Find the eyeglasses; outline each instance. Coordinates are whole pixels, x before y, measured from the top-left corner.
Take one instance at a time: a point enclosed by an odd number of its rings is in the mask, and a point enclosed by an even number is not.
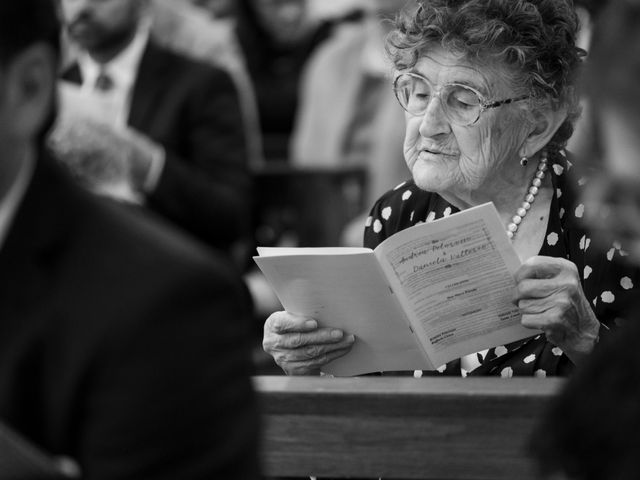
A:
[[[481,114],[486,110],[526,99],[528,95],[491,102],[486,101],[480,92],[466,85],[455,83],[446,84],[437,89],[427,78],[415,73],[402,73],[396,77],[393,87],[396,97],[402,108],[410,114],[416,116],[424,115],[433,96],[439,97],[444,113],[451,122],[459,126],[471,126],[479,120]]]

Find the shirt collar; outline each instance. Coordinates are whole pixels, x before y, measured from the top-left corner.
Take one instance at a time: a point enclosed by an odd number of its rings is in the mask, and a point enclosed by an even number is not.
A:
[[[110,75],[117,89],[130,89],[133,85],[137,76],[138,69],[145,49],[149,40],[150,32],[150,21],[144,18],[139,24],[136,34],[131,42],[115,57],[110,61],[104,64],[100,64],[93,59],[86,51],[81,52],[78,58],[78,63],[83,79],[83,88],[93,89],[99,73],[103,70]]]

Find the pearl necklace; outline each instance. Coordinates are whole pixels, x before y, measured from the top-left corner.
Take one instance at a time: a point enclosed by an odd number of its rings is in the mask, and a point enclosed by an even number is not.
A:
[[[519,226],[530,209],[532,204],[535,200],[541,186],[544,178],[548,169],[548,160],[546,151],[543,151],[534,177],[528,190],[524,200],[521,205],[517,210],[511,221],[507,227],[507,234],[510,239],[513,239],[518,230]]]

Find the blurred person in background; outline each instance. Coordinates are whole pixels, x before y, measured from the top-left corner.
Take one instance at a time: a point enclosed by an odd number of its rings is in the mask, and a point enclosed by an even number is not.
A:
[[[78,87],[63,88],[61,120],[53,136],[53,144],[76,176],[91,186],[101,185],[101,168],[109,170],[108,162],[119,156],[124,164],[118,169],[126,173],[127,199],[138,201],[211,246],[228,250],[249,233],[250,187],[243,122],[236,89],[228,74],[222,69],[194,61],[158,45],[150,35],[147,0],[59,0],[61,11],[69,38],[79,47],[77,60],[63,72],[63,79]],[[96,137],[107,135],[105,125],[111,127],[110,143],[116,151],[106,154],[96,147]],[[96,122],[103,124],[99,129],[92,128]]]
[[[298,91],[301,72],[311,53],[330,35],[330,26],[324,23],[316,24],[307,21],[307,0],[238,0],[237,5],[236,32],[256,92],[264,150],[264,156],[267,161],[287,161],[289,138],[293,127],[294,117],[298,107]]]
[[[59,27],[51,0],[22,0],[0,3],[0,265],[0,420],[45,451],[72,459],[64,464],[87,480],[192,480],[219,479],[250,480],[258,478],[257,442],[258,424],[256,401],[249,379],[251,368],[248,346],[249,305],[245,289],[229,263],[176,231],[110,199],[94,196],[71,180],[43,144],[56,113],[55,92],[58,68]]]
[[[367,173],[367,197],[364,204],[370,205],[386,191],[406,179],[410,173],[404,161],[403,144],[405,131],[403,110],[398,104],[389,83],[393,67],[386,57],[384,47],[385,36],[391,31],[393,18],[407,2],[403,0],[375,0],[369,3],[366,14],[361,21],[346,23],[337,27],[332,36],[319,46],[307,63],[301,82],[300,104],[291,141],[290,152],[291,162],[296,165],[325,167],[362,166]],[[363,212],[345,231],[342,243],[349,246],[360,246],[367,212]]]
[[[616,321],[626,327],[598,346],[592,357],[568,383],[554,402],[533,436],[532,445],[544,478],[575,480],[635,480],[640,478],[640,352],[640,306],[636,297],[635,309]],[[587,95],[592,105],[592,121],[591,141],[583,152],[590,157],[597,175],[585,195],[585,201],[594,207],[588,221],[594,233],[594,239],[608,244],[615,238],[629,263],[640,265],[640,91],[638,87],[640,72],[640,2],[631,0],[611,0],[596,23],[586,78]],[[619,282],[625,289],[631,285],[631,279],[624,277]]]
[[[222,3],[217,0],[211,4],[192,0],[151,0],[151,36],[155,42],[190,58],[224,69],[231,76],[238,93],[244,121],[246,145],[249,165],[259,165],[263,164],[261,135],[255,93],[246,66],[246,62],[235,33],[233,22],[229,20],[233,11],[231,7],[226,13],[221,9]],[[216,5],[215,14],[208,9]]]

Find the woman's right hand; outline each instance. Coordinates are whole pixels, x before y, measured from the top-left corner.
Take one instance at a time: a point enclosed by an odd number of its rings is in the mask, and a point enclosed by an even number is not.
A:
[[[342,330],[331,328],[318,328],[317,321],[310,317],[300,316],[283,311],[273,313],[266,321],[264,326],[263,349],[274,358],[275,362],[282,368],[287,375],[318,375],[322,366],[348,353],[351,349],[355,340],[354,335],[347,335]]]

